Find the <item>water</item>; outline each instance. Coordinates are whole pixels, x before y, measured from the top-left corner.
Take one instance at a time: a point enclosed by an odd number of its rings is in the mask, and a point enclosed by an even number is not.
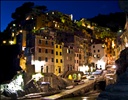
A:
[[[62,99],[60,100],[96,100],[98,98],[93,96],[94,97],[82,96],[80,97],[75,97]]]
[[[74,97],[62,99],[60,100],[96,100],[100,92],[98,91],[94,91],[88,94],[83,95],[85,96]]]

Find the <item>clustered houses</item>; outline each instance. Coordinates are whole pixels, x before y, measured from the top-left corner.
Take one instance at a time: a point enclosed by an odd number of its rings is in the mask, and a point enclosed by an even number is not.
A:
[[[67,71],[78,71],[79,67],[85,64],[89,63],[90,45],[91,37],[89,33],[83,27],[83,29],[74,22],[73,23],[72,17],[74,16],[70,15],[62,14],[62,13],[55,11],[51,11],[45,14],[42,14],[34,18],[34,17],[29,15],[27,16],[25,21],[23,21],[20,29],[15,28],[16,32],[17,42],[20,46],[21,50],[23,50],[25,55],[26,64],[21,66],[25,71],[29,71],[32,70],[31,74],[32,72],[33,74],[33,70],[37,71],[37,68],[33,67],[39,65],[40,72],[45,73],[53,73],[57,75],[58,75]],[[22,67],[26,65],[26,68]]]
[[[37,70],[43,73],[53,73],[57,75],[58,75],[67,71],[78,71],[80,66],[92,64],[94,65],[92,66],[100,69],[105,69],[105,65],[110,63],[111,59],[109,59],[114,57],[112,56],[117,56],[117,51],[115,47],[115,43],[114,39],[106,38],[101,42],[97,43],[94,39],[98,39],[100,37],[104,37],[102,36],[106,35],[106,31],[108,35],[112,34],[108,28],[98,27],[95,23],[91,23],[85,19],[83,18],[79,21],[73,21],[73,16],[71,15],[62,14],[61,12],[55,11],[49,11],[51,12],[43,13],[37,16],[33,16],[30,14],[27,15],[25,20],[23,20],[19,23],[13,22],[11,27],[10,27],[12,38],[11,43],[13,44],[16,40],[18,45],[19,44],[21,52],[22,51],[24,51],[24,60],[22,59],[20,60],[25,62],[24,64],[22,63],[21,67],[26,71],[31,73],[31,74],[37,71]],[[121,38],[126,37],[123,42],[127,43],[127,27],[126,29],[123,36],[122,34]],[[5,41],[2,42],[5,43]]]

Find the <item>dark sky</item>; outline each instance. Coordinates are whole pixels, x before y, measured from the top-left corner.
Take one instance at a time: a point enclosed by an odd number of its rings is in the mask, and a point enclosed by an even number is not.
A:
[[[99,1],[93,0],[88,0],[90,1],[84,0],[80,1],[76,0],[75,1],[71,0],[66,0],[64,1],[60,0],[56,1],[48,0],[49,1],[45,0],[44,1],[42,0],[38,1],[38,0],[36,1],[32,0],[30,1],[35,3],[35,5],[43,5],[47,6],[48,10],[57,10],[63,13],[68,14],[73,14],[73,19],[79,20],[81,18],[91,18],[98,15],[99,13],[102,14],[106,14],[118,12],[122,12],[122,11],[119,7],[118,2],[117,0],[111,1],[113,0],[102,0],[104,1],[100,0]],[[0,20],[1,26],[1,30],[2,32],[13,19],[11,18],[11,14],[16,11],[15,10],[16,8],[21,6],[24,2],[29,2],[24,0],[23,1],[13,0],[12,1],[6,0],[2,0],[0,4],[1,4],[1,22]]]

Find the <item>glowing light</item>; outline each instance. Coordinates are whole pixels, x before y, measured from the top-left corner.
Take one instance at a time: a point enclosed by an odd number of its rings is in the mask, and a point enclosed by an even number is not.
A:
[[[9,41],[9,42],[11,45],[15,43],[13,41]]]
[[[41,66],[44,66],[45,65],[45,61],[41,61],[35,60],[36,61],[32,60],[31,63],[33,65],[35,65],[35,72],[40,73],[41,71]]]
[[[4,45],[6,42],[7,41],[3,41]]]
[[[72,75],[70,75],[69,74],[68,79],[72,80]]]
[[[128,43],[127,42],[125,46],[128,47]]]
[[[115,64],[114,66],[113,64],[112,68],[116,68]]]
[[[24,51],[26,47],[22,47],[23,52]]]
[[[22,30],[19,31],[22,33]]]
[[[14,37],[14,33],[12,33],[12,37]]]

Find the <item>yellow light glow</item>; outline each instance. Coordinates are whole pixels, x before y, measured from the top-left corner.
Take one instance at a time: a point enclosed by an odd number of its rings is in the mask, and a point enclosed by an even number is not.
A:
[[[19,31],[22,33],[22,30]]]
[[[4,45],[6,42],[7,41],[3,41]]]
[[[12,33],[12,37],[14,37],[14,33]]]
[[[69,74],[68,79],[71,80],[73,79],[71,74],[70,76]]]
[[[13,41],[9,41],[9,42],[11,45],[15,43]]]
[[[128,43],[126,43],[125,46],[128,47]]]

